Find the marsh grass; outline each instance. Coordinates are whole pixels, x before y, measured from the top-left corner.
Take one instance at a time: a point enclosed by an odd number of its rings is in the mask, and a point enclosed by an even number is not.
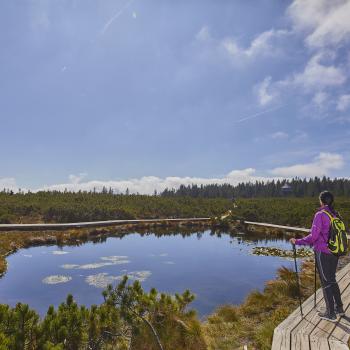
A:
[[[267,282],[263,291],[254,291],[249,294],[241,305],[225,305],[220,307],[211,315],[207,319],[203,326],[204,331],[209,350],[219,349],[226,350],[241,349],[243,345],[248,345],[248,348],[252,348],[264,350],[269,350],[271,346],[274,328],[292,312],[298,305],[298,292],[295,273],[286,267],[282,267],[278,270],[276,279]],[[313,293],[314,271],[313,261],[311,259],[304,262],[300,274],[302,299],[304,300]]]

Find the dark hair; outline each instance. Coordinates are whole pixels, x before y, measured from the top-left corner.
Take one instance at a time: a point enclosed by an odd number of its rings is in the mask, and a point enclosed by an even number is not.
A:
[[[334,201],[334,197],[332,193],[328,191],[324,191],[320,193],[319,198],[320,200],[323,204],[328,206],[331,210],[331,211],[335,212],[333,205]]]

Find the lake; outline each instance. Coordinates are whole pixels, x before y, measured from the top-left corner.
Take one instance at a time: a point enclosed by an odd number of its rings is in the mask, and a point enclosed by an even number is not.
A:
[[[116,284],[124,274],[128,274],[131,280],[139,279],[146,291],[153,287],[167,293],[180,293],[187,289],[196,294],[196,300],[191,304],[202,317],[210,313],[218,306],[225,303],[241,303],[250,291],[257,289],[262,290],[266,281],[275,277],[277,269],[281,266],[293,267],[293,261],[284,258],[252,255],[252,248],[256,246],[269,246],[290,249],[290,244],[284,239],[269,239],[261,235],[252,237],[248,234],[238,234],[234,236],[228,234],[214,235],[209,231],[186,236],[181,234],[160,236],[153,234],[143,235],[131,233],[123,237],[109,237],[105,241],[97,243],[88,242],[79,246],[44,246],[22,249],[8,257],[8,271],[0,281],[0,302],[14,305],[20,301],[28,304],[42,315],[45,314],[49,305],[57,305],[64,300],[68,293],[72,294],[78,303],[87,305],[103,303],[101,292],[108,283]]]

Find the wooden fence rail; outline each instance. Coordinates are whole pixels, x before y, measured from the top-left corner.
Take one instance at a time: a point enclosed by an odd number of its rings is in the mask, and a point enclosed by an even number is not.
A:
[[[203,222],[210,221],[212,218],[177,218],[175,219],[172,218],[168,219],[144,219],[122,220],[114,220],[100,221],[88,222],[66,223],[49,223],[27,224],[0,224],[0,230],[4,231],[13,230],[27,231],[40,230],[55,230],[75,228],[94,227],[112,226],[116,225],[131,224],[153,223],[182,222]]]

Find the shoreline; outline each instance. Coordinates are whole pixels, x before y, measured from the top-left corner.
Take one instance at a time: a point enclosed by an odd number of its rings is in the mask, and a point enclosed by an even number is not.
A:
[[[297,234],[284,228],[257,226],[244,223],[238,220],[229,221],[225,220],[203,218],[205,219],[196,218],[198,219],[142,219],[133,224],[133,220],[122,220],[118,222],[130,222],[128,223],[106,225],[99,227],[84,227],[78,226],[82,223],[76,223],[77,227],[69,229],[31,230],[15,230],[5,231],[0,229],[0,278],[3,277],[7,270],[7,263],[6,258],[20,249],[44,245],[78,245],[86,242],[108,238],[108,236],[119,235],[126,235],[134,231],[143,232],[151,229],[156,231],[163,230],[165,234],[174,229],[184,231],[195,228],[202,229],[211,229],[219,232],[224,230],[230,233],[237,232],[241,230],[248,233],[258,235],[262,234],[280,238],[285,237],[293,237]],[[33,224],[37,226],[43,224]],[[51,224],[55,226],[61,224]]]
[[[147,222],[132,224],[127,224],[106,226],[102,228],[76,228],[67,230],[31,231],[4,231],[0,232],[0,278],[3,277],[7,270],[7,262],[6,258],[20,249],[46,245],[79,245],[91,241],[96,241],[117,235],[118,236],[123,236],[138,230],[146,232],[151,229],[157,231],[162,230],[166,233],[175,229],[183,231],[196,228],[201,229],[206,229],[211,228],[211,221],[198,221],[177,221]]]

